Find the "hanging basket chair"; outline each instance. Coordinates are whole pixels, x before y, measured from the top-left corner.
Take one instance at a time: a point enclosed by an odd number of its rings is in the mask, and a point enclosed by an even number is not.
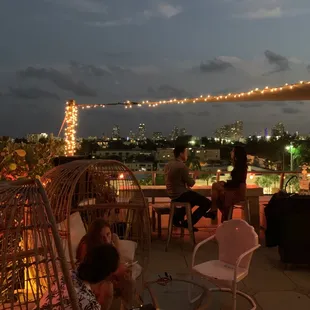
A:
[[[22,180],[11,182],[0,182],[0,309],[28,309],[39,308],[39,302],[45,292],[53,286],[55,294],[61,292],[60,285],[60,278],[63,278],[68,290],[71,301],[71,308],[75,310],[79,309],[68,266],[66,262],[64,253],[58,233],[55,220],[43,187],[39,180]],[[60,295],[60,303],[57,309],[66,309]]]

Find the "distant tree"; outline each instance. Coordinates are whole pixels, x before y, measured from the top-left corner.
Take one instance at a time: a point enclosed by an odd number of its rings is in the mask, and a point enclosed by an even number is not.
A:
[[[157,147],[155,143],[151,140],[150,139],[146,139],[143,143],[139,143],[139,147],[142,149],[152,151],[156,151]]]
[[[202,174],[199,178],[206,181],[206,182],[208,186],[210,182],[212,183],[216,180],[216,176],[213,175],[209,169],[208,173],[209,172],[208,174]]]
[[[190,170],[194,171],[201,170],[201,166],[199,158],[197,157],[193,151],[190,151],[188,155],[188,158],[186,164],[189,168]]]
[[[192,137],[192,135],[186,135],[182,136],[177,137],[176,141],[175,139],[175,145],[182,145],[189,146],[189,142],[191,141]]]
[[[39,143],[45,144],[48,143],[49,139],[44,137],[42,137],[39,139]]]
[[[263,188],[270,188],[272,186],[273,182],[268,176],[269,175],[265,175],[258,177],[255,182],[257,185]]]
[[[95,140],[91,140],[83,139],[81,143],[80,148],[77,152],[78,155],[90,155],[94,154],[101,149],[97,142]]]
[[[13,141],[16,143],[28,143],[27,139],[25,138],[17,138]]]
[[[147,177],[139,180],[139,184],[142,185],[146,186],[148,185],[152,185],[152,179],[151,177]]]

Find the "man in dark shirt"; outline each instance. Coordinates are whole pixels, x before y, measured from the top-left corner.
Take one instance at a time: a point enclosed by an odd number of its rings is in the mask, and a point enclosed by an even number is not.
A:
[[[164,170],[165,176],[165,182],[167,190],[169,196],[173,202],[189,202],[192,208],[198,205],[198,207],[192,215],[192,220],[193,226],[199,221],[201,217],[205,216],[211,206],[211,201],[205,197],[196,192],[190,189],[195,185],[195,180],[190,177],[188,167],[184,164],[187,160],[187,148],[184,146],[177,146],[174,150],[175,159],[170,162],[166,165]],[[174,220],[174,225],[179,226],[188,227],[187,221],[184,221],[185,212],[185,208],[177,208],[175,213]]]

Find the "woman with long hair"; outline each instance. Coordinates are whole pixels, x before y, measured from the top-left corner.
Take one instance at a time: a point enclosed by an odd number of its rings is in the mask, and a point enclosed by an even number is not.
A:
[[[119,253],[119,239],[116,234],[112,233],[111,228],[108,222],[103,219],[96,219],[90,226],[87,233],[81,240],[77,249],[76,258],[78,265],[83,262],[88,252],[94,248],[103,244],[109,244],[114,246]],[[132,280],[131,271],[127,264],[132,263],[130,259],[121,255],[120,256],[120,266],[115,274],[114,288],[114,292],[116,297],[121,297],[122,301],[127,305],[133,303],[134,290],[135,282]]]
[[[71,273],[72,281],[74,289],[77,295],[79,305],[81,310],[107,310],[111,309],[113,298],[113,284],[115,273],[119,267],[120,259],[118,251],[111,245],[105,244],[93,247],[90,251],[89,250],[83,262],[78,266],[77,270],[73,270]],[[34,308],[37,310],[42,309],[63,309],[60,304],[63,303],[68,310],[72,309],[71,302],[65,280],[62,274],[60,278],[60,289],[58,292],[56,284],[44,294],[40,301],[39,307]]]
[[[217,215],[217,211],[218,207],[221,210],[224,204],[225,196],[225,192],[230,191],[235,192],[236,198],[237,198],[239,188],[242,184],[246,184],[247,172],[248,167],[247,162],[247,155],[244,147],[240,146],[235,146],[231,152],[231,158],[233,166],[233,170],[231,172],[231,179],[226,182],[221,181],[213,183],[212,188],[212,197],[211,195],[212,201],[211,210],[207,214],[208,217],[215,219]]]

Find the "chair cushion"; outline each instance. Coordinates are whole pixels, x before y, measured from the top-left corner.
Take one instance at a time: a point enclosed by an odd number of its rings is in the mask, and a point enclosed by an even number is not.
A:
[[[85,235],[86,234],[86,230],[82,220],[79,212],[76,212],[70,215],[70,229],[71,241],[73,256],[75,260],[75,258],[77,249],[79,244],[81,240]],[[64,221],[58,224],[58,229],[60,232],[60,236],[62,231],[68,231],[67,224],[67,220],[64,220]],[[68,262],[70,262],[70,257],[69,250],[67,245],[66,243],[64,248],[65,254],[65,256]]]
[[[218,260],[211,260],[213,261],[208,261],[201,264],[199,264],[193,267],[193,271],[194,271],[208,278],[212,278],[218,280],[229,281],[233,281],[234,277],[234,266],[225,263]],[[241,280],[247,276],[247,270],[239,267],[237,270],[237,282],[241,281]]]
[[[137,247],[137,243],[133,241],[129,240],[119,240],[119,250],[120,256],[126,260],[134,261],[135,257],[135,252]]]

